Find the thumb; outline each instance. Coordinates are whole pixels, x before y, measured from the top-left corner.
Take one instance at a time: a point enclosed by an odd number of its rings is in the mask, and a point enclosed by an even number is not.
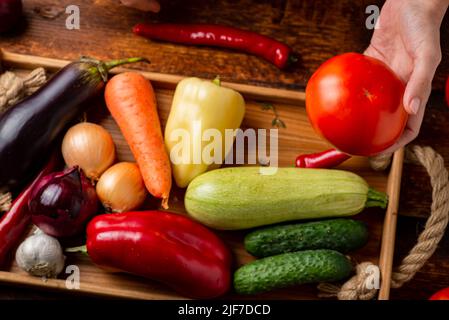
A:
[[[410,114],[416,115],[420,109],[425,106],[430,95],[432,86],[432,81],[437,67],[441,60],[441,53],[439,48],[435,51],[433,50],[418,56],[414,59],[414,67],[404,93],[403,102],[405,110]]]

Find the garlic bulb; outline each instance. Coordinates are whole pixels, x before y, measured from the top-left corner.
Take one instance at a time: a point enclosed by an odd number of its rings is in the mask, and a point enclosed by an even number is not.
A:
[[[65,257],[63,254],[62,248],[57,239],[43,233],[37,233],[27,238],[18,248],[16,252],[16,261],[19,267],[33,276],[44,276],[50,278],[56,277],[64,268]]]
[[[62,144],[62,153],[66,164],[70,167],[77,166],[81,168],[87,177],[96,181],[100,177],[103,172],[113,164],[115,157],[115,148],[113,140],[109,132],[99,125],[91,123],[83,122],[74,126],[69,129],[64,137]]]
[[[96,188],[97,194],[100,200],[108,211],[113,212],[124,212],[136,209],[142,205],[147,195],[147,193],[140,171],[136,163],[122,162],[116,164],[105,171],[98,181]]]

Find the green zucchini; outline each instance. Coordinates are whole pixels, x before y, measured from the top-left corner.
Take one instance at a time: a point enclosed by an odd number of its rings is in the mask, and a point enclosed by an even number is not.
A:
[[[328,220],[270,227],[254,231],[246,235],[244,243],[247,251],[257,257],[265,257],[290,252],[313,249],[330,249],[345,253],[346,252],[360,248],[365,245],[368,239],[368,231],[366,226],[363,222],[350,219],[333,219]]]
[[[324,249],[322,250],[309,250],[283,254],[269,257],[254,261],[239,268],[234,275],[234,287],[236,292],[240,294],[255,294],[295,285],[310,283],[339,281],[350,276],[353,269],[352,265],[348,258],[336,251]]]
[[[243,229],[289,221],[293,220],[348,216],[354,215],[362,211],[365,207],[378,206],[385,208],[387,201],[387,196],[370,188],[363,178],[353,173],[339,170],[321,169],[280,168],[275,173],[270,175],[261,173],[264,168],[252,167],[233,167],[210,171],[197,177],[189,184],[185,197],[185,206],[188,213],[195,219],[212,228],[228,230]]]

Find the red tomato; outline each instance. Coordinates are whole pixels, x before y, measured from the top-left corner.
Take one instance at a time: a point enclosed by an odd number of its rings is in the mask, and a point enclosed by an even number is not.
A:
[[[449,288],[445,288],[437,292],[431,296],[429,300],[449,300]]]
[[[402,103],[405,85],[386,64],[377,59],[356,53],[347,53],[331,58],[319,67],[309,80],[306,90],[306,105],[308,116],[315,130],[338,149],[352,155],[370,156],[380,152],[391,146],[401,135],[405,127],[408,117]]]

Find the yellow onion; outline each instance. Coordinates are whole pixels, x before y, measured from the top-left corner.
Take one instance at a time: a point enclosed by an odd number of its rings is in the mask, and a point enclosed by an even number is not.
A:
[[[83,122],[74,126],[69,129],[64,137],[62,144],[62,153],[66,164],[70,167],[77,166],[81,168],[87,177],[96,181],[106,169],[107,169],[113,164],[115,157],[115,148],[113,140],[109,132],[102,127],[92,123]]]
[[[146,197],[147,193],[139,168],[136,163],[126,162],[122,162],[114,165],[104,172],[98,181],[96,188],[97,194],[104,207],[110,212],[124,212],[133,210],[139,208],[143,203]]]

